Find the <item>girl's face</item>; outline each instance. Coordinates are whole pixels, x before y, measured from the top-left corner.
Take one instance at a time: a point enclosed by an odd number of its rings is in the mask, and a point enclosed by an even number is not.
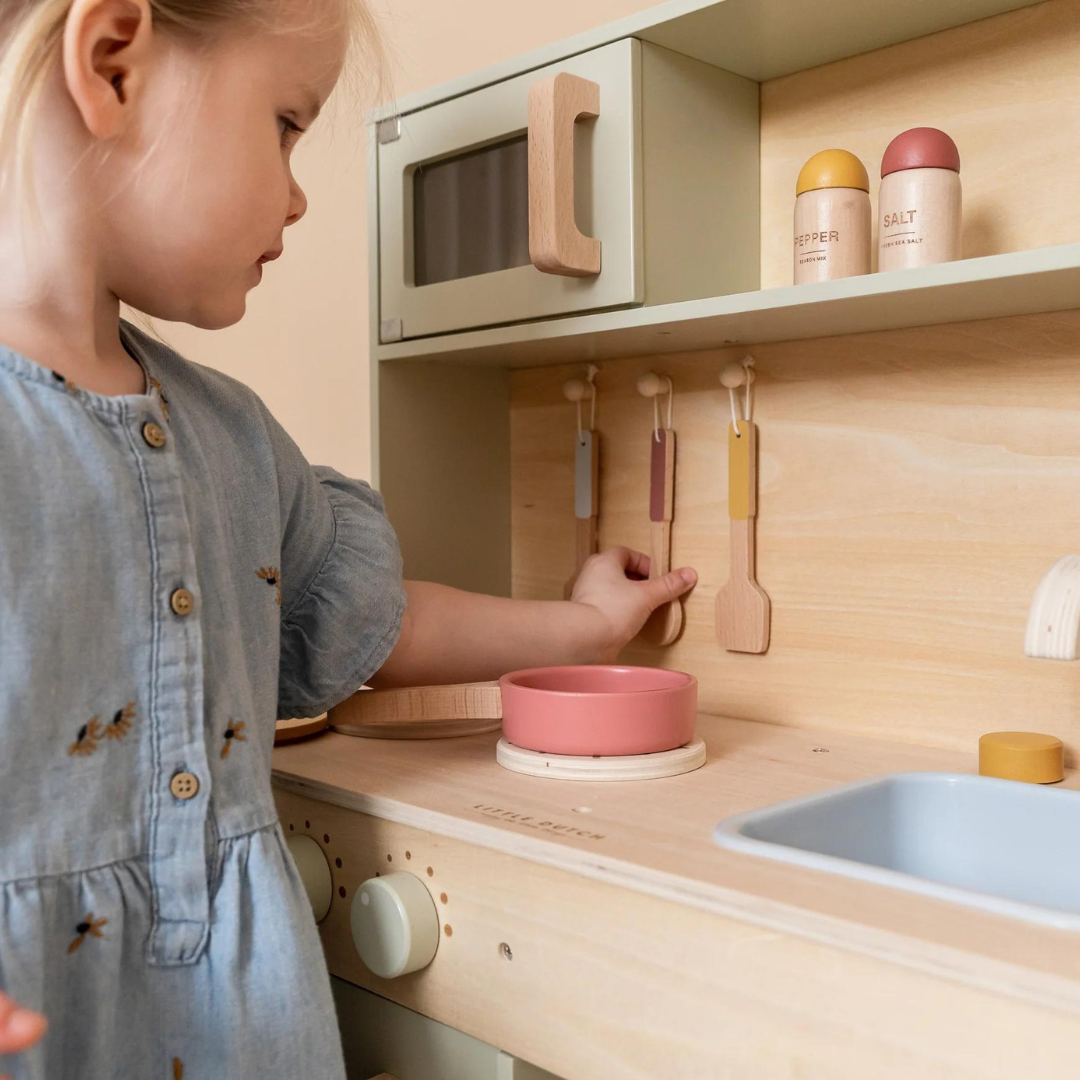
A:
[[[121,300],[150,315],[210,329],[234,324],[244,315],[247,292],[260,282],[264,263],[282,254],[284,229],[304,216],[307,200],[291,174],[290,156],[302,129],[309,126],[334,87],[342,67],[346,44],[344,28],[327,27],[322,32],[234,32],[206,50],[154,30],[146,45],[141,79],[131,79],[131,118],[92,177],[96,196],[83,204],[99,207],[92,230],[100,280]]]

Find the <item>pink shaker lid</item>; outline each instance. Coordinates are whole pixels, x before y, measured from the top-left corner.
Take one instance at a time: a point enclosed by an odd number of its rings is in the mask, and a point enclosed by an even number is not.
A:
[[[960,158],[958,150],[952,138],[939,129],[928,127],[919,127],[907,130],[894,138],[887,147],[881,163],[881,177],[902,170],[920,168],[937,168],[946,169],[960,173]]]

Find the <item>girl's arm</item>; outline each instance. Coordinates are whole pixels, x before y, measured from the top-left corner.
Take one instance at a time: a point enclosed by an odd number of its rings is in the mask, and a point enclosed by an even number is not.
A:
[[[621,648],[637,634],[653,610],[687,592],[696,581],[696,573],[688,567],[648,582],[649,558],[627,548],[612,548],[590,558],[581,571],[569,601],[525,601],[475,594],[427,582],[406,582],[408,603],[398,644],[382,668],[369,682],[375,688],[428,685],[493,680],[510,671],[537,666],[612,662]]]

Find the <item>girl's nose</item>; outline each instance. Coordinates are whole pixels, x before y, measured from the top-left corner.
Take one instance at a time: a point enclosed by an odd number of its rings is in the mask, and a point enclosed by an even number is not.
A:
[[[293,177],[290,177],[290,195],[288,212],[285,223],[286,227],[295,223],[303,217],[307,209],[307,199],[302,189]]]

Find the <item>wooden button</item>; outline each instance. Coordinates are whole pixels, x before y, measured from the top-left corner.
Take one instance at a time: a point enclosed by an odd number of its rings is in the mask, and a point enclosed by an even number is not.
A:
[[[155,448],[160,448],[166,443],[166,436],[162,428],[155,421],[148,421],[143,426],[142,433],[145,440],[149,445]]]
[[[183,588],[178,588],[171,594],[171,605],[173,610],[177,615],[184,616],[190,614],[193,609],[194,601],[193,595],[187,590]]]
[[[185,800],[192,798],[198,793],[199,783],[196,775],[186,772],[181,772],[174,775],[170,784],[171,793],[178,799]]]

